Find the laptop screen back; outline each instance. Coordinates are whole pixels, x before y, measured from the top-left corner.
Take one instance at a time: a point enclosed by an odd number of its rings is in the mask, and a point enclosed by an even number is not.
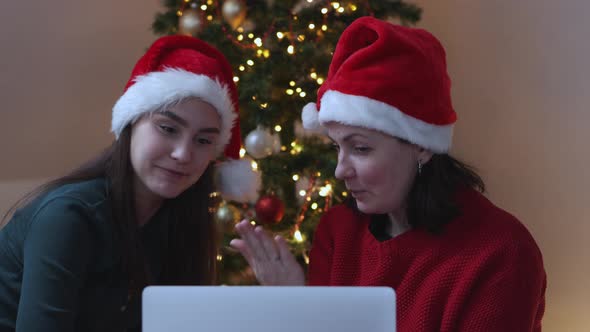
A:
[[[330,331],[347,332],[394,332],[396,324],[395,294],[391,288],[381,287],[273,287],[251,286],[151,286],[144,290],[142,301],[142,328],[144,332],[183,332],[204,331],[227,332],[326,332]]]

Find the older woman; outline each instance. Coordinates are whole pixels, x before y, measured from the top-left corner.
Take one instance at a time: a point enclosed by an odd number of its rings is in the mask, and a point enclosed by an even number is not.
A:
[[[398,330],[404,331],[539,331],[544,310],[546,278],[540,251],[527,229],[513,216],[497,207],[481,194],[484,190],[483,181],[474,171],[448,154],[456,116],[451,101],[444,49],[436,38],[424,30],[397,26],[369,17],[357,19],[344,31],[337,45],[327,79],[318,92],[318,103],[306,106],[303,113],[304,126],[309,128],[323,125],[339,151],[335,176],[344,181],[352,197],[349,204],[334,207],[325,213],[317,228],[310,257],[308,285],[388,286],[395,289],[397,296]],[[290,253],[283,238],[270,238],[263,229],[243,221],[235,227],[242,238],[233,240],[232,245],[243,254],[255,272],[262,285],[304,285],[305,280],[302,270]]]

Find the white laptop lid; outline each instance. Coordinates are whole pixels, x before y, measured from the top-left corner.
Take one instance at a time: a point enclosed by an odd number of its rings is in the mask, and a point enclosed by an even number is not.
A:
[[[144,290],[142,300],[142,331],[147,332],[186,332],[203,331],[226,332],[327,332],[331,331],[346,332],[394,332],[396,325],[396,308],[394,290],[385,287],[279,287],[245,286],[151,286]]]

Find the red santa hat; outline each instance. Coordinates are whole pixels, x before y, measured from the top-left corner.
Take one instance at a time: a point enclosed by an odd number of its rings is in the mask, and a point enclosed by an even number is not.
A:
[[[174,35],[162,37],[155,41],[134,67],[123,94],[113,107],[111,130],[117,139],[126,126],[133,123],[144,114],[156,111],[163,106],[188,97],[196,97],[212,105],[218,113],[221,119],[220,138],[217,148],[219,155],[223,152],[227,160],[217,166],[218,189],[226,199],[240,201],[250,201],[255,199],[260,182],[259,174],[253,171],[249,161],[239,159],[239,152],[241,145],[240,130],[238,120],[238,96],[231,67],[224,55],[214,48],[201,40],[187,36]]]
[[[317,105],[313,102],[304,107],[302,117],[304,127],[308,129],[316,129],[322,124],[332,121],[376,130],[411,142],[437,153],[445,153],[450,149],[452,138],[452,129],[457,117],[452,106],[450,91],[451,82],[446,70],[445,50],[436,38],[425,30],[400,26],[370,17],[363,17],[354,21],[342,34],[337,44],[329,70],[328,77],[318,91]]]

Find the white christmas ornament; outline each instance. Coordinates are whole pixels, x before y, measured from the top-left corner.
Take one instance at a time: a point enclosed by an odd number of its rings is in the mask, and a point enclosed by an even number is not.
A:
[[[255,203],[258,198],[258,192],[261,186],[261,173],[257,171],[252,171],[252,160],[248,158],[243,158],[238,160],[228,160],[222,163],[216,164],[216,170],[215,183],[223,198],[228,201],[234,201],[244,203]]]
[[[273,150],[274,142],[273,137],[268,130],[258,126],[255,130],[249,133],[246,137],[244,142],[245,148],[248,154],[256,159],[260,159],[268,156],[272,154]]]
[[[273,142],[273,153],[276,154],[280,152],[281,150],[281,142],[280,137],[278,134],[274,134],[273,136],[272,134]]]

